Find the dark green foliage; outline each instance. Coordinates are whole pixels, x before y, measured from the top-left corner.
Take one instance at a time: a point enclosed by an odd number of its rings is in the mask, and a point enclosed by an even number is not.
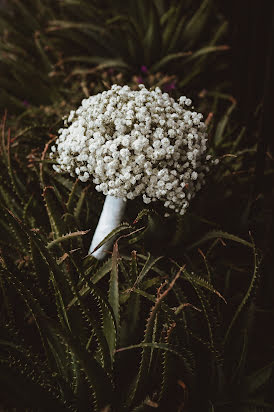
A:
[[[73,182],[50,172],[44,155],[40,168],[34,167],[32,174],[38,179],[37,192],[33,192],[31,185],[20,186],[22,193],[17,192],[16,178],[18,157],[3,126],[2,162],[7,161],[7,173],[3,175],[1,186],[2,233],[1,238],[1,293],[3,303],[1,321],[1,384],[7,393],[14,394],[26,408],[42,410],[101,410],[106,407],[119,411],[146,410],[152,405],[158,405],[161,410],[168,408],[191,410],[209,404],[217,410],[222,405],[268,405],[263,391],[271,374],[272,363],[258,370],[247,368],[249,331],[254,321],[254,287],[258,284],[259,259],[253,242],[219,230],[211,231],[197,240],[190,238],[183,254],[178,255],[178,232],[173,247],[173,258],[152,255],[142,250],[147,236],[153,236],[156,219],[151,211],[145,209],[130,223],[124,222],[110,236],[121,235],[114,245],[112,256],[102,264],[87,255],[91,229],[96,221],[92,206],[98,196],[91,189],[83,191],[79,182]],[[214,260],[217,238],[238,245],[244,254],[254,251],[254,273],[250,264],[242,270],[247,273],[245,285],[235,302],[231,302],[229,284],[225,290],[218,278],[226,264],[222,259]],[[205,267],[197,262],[196,249],[208,244],[208,251],[204,256]],[[240,361],[233,365],[229,359],[239,355]],[[196,391],[201,394],[197,402]],[[239,396],[239,382],[242,390]],[[12,402],[6,395],[6,402]]]
[[[255,205],[250,196],[250,183],[253,178],[256,147],[254,139],[249,140],[248,129],[235,121],[240,112],[237,103],[229,93],[229,78],[223,79],[227,69],[227,21],[219,11],[218,2],[212,0],[182,1],[70,1],[11,0],[0,13],[0,75],[1,79],[0,106],[8,109],[2,120],[0,195],[0,355],[1,409],[24,411],[110,411],[125,412],[158,410],[163,411],[253,412],[273,410],[273,338],[270,331],[273,320],[273,292],[271,251],[264,238],[269,231],[271,210],[268,201],[271,191],[261,193],[267,209],[266,218],[261,211],[250,221],[250,212]],[[77,106],[82,98],[110,87],[112,83],[127,83],[135,89],[141,80],[150,88],[158,85],[171,91],[175,97],[181,93],[194,97],[196,107],[204,113],[209,127],[209,147],[213,155],[219,157],[220,163],[207,178],[207,184],[191,205],[186,215],[163,218],[163,206],[156,203],[154,209],[143,209],[142,201],[129,202],[124,222],[105,239],[115,238],[113,251],[103,263],[87,254],[104,198],[94,191],[94,187],[54,173],[48,152],[56,137],[64,115]],[[266,181],[270,188],[273,176],[273,161],[270,154],[267,165]]]
[[[98,8],[97,1],[60,1],[48,0],[44,2],[33,0],[23,2],[12,0],[1,10],[0,23],[0,50],[1,54],[0,71],[2,80],[0,98],[0,107],[7,108],[14,113],[41,105],[47,105],[59,103],[70,96],[76,79],[82,87],[73,89],[79,100],[85,94],[90,93],[90,84],[96,77],[96,72],[101,69],[115,69],[125,73],[127,83],[132,75],[143,76],[143,81],[148,82],[150,76],[160,71],[168,75],[184,74],[183,79],[175,79],[177,86],[185,88],[190,82],[190,89],[192,94],[201,90],[205,85],[200,77],[205,69],[216,72],[221,60],[215,61],[214,55],[223,54],[227,48],[222,43],[228,24],[220,16],[215,18],[213,12],[213,0],[179,2],[134,0],[127,2],[113,2],[103,1]],[[159,77],[155,82],[161,84]],[[172,83],[173,77],[167,84]]]

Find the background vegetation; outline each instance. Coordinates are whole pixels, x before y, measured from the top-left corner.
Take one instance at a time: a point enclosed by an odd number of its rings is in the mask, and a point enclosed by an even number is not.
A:
[[[0,103],[2,114],[0,198],[0,285],[1,301],[0,356],[1,408],[7,411],[168,411],[273,411],[273,293],[272,258],[273,232],[273,154],[267,131],[271,121],[270,100],[273,66],[271,19],[273,6],[257,11],[252,0],[248,14],[232,3],[209,0],[182,1],[154,0],[123,1],[53,0],[8,0],[0,10]],[[140,200],[129,203],[124,222],[118,227],[112,255],[101,264],[86,254],[104,200],[92,187],[54,173],[48,155],[50,145],[55,139],[63,117],[85,97],[108,88],[114,83],[127,84],[136,89],[141,81],[150,87],[160,86],[176,98],[183,94],[192,98],[197,109],[205,114],[209,132],[209,151],[221,161],[185,215],[164,218],[161,204],[146,210]],[[249,28],[259,35],[260,45],[248,38]],[[260,57],[260,69],[253,63]]]

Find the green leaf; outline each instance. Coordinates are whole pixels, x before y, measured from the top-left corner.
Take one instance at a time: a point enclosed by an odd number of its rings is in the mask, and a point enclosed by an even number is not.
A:
[[[134,249],[131,253],[130,273],[130,278],[134,281],[136,281],[138,275],[137,258],[137,254],[135,250]]]
[[[102,305],[101,307],[102,300],[99,299],[98,294],[95,290],[91,283],[89,284],[90,290],[90,299],[94,304],[97,308],[97,314],[95,309],[93,311],[79,293],[75,282],[69,270],[68,272],[69,282],[73,296],[77,299],[77,302],[84,318],[87,322],[92,331],[94,331],[99,347],[98,353],[101,359],[103,364],[106,371],[110,371],[111,367],[111,359],[109,351],[108,343],[102,329]],[[79,268],[74,260],[70,254],[68,258],[70,260],[75,269],[79,272]],[[86,347],[88,348],[90,342],[88,342]]]
[[[31,405],[31,408],[39,409],[42,411],[62,411],[64,412],[68,410],[66,406],[61,403],[60,400],[56,399],[51,392],[47,389],[42,387],[38,384],[27,377],[18,370],[13,370],[7,365],[0,361],[0,380],[1,386],[6,393],[7,390],[12,393],[15,398],[16,403],[18,402],[21,408],[24,404],[28,409]]]
[[[148,376],[149,370],[149,365],[151,354],[151,349],[148,347],[143,347],[141,358],[141,362],[139,368],[137,378],[132,389],[131,393],[129,397],[129,402],[131,407],[142,400],[143,394],[143,390],[147,383]],[[154,327],[156,316],[160,308],[162,302],[166,296],[173,287],[180,274],[181,268],[174,278],[170,283],[168,287],[162,294],[158,296],[152,309],[149,317],[146,324],[145,333],[143,344],[152,343]]]
[[[215,294],[219,297],[226,303],[227,303],[224,297],[208,282],[204,279],[198,276],[193,273],[189,273],[185,270],[183,270],[182,273],[182,277],[187,280],[194,285],[196,285],[208,290],[209,291]]]
[[[0,271],[4,276],[8,283],[13,286],[16,292],[21,296],[30,312],[36,325],[41,338],[42,344],[45,350],[47,355],[47,350],[45,342],[45,331],[42,324],[42,319],[46,318],[46,314],[45,312],[36,298],[34,298],[32,293],[17,276],[7,269],[0,266]]]
[[[73,207],[74,203],[76,200],[76,194],[79,184],[79,179],[76,179],[73,185],[71,190],[67,201],[66,206],[68,213],[73,213]]]
[[[48,41],[41,33],[37,32],[34,35],[34,39],[36,47],[38,52],[41,57],[41,62],[43,62],[44,67],[46,71],[50,72],[53,68],[54,66],[49,57],[45,51],[44,46],[47,42]]]
[[[100,280],[107,274],[111,271],[112,267],[112,258],[110,258],[104,262],[96,272],[92,275],[91,279],[94,284],[95,284]]]
[[[130,295],[127,302],[126,313],[125,313],[127,321],[125,324],[123,342],[131,342],[136,333],[138,329],[138,323],[140,320],[140,316],[141,302],[140,297],[139,295],[135,293],[136,294],[130,294]],[[122,337],[121,340],[122,342]]]
[[[52,329],[52,331],[63,339],[70,348],[77,358],[81,364],[82,368],[85,373],[93,391],[95,399],[96,407],[96,411],[100,410],[108,405],[112,404],[113,392],[113,388],[109,377],[104,369],[96,359],[90,356],[86,349],[80,344],[78,339],[60,329],[57,324],[52,321],[47,322],[48,327]]]
[[[14,217],[15,216],[12,211],[6,209],[1,207],[2,216],[6,216],[5,217],[7,221],[8,225],[7,237],[10,237],[15,239],[15,241],[21,250],[21,254],[24,250],[25,253],[28,249],[28,240],[26,236],[25,236],[19,223],[19,219]]]
[[[185,359],[184,355],[175,349],[169,344],[154,342],[150,343],[142,342],[142,343],[134,345],[131,345],[127,347],[117,349],[116,352],[120,352],[128,350],[136,349],[141,348],[149,348],[158,349],[169,352],[180,358],[184,360]]]
[[[95,248],[91,253],[91,254],[101,247],[103,245],[109,240],[111,239],[121,232],[125,230],[130,228],[131,226],[127,223],[122,223],[118,226],[105,237]]]
[[[178,14],[178,8],[171,6],[161,18],[160,21],[162,27],[163,33],[163,45],[165,52],[169,50],[170,43],[175,31],[176,31],[176,27],[178,27],[178,19],[181,17],[183,22],[186,19]]]
[[[225,129],[230,118],[231,113],[232,113],[236,106],[236,104],[234,103],[232,103],[223,117],[219,122],[217,126],[214,138],[214,142],[216,146],[218,146],[223,142],[224,134]]]
[[[210,344],[211,347],[214,348],[213,331],[213,327],[211,324],[210,318],[209,315],[209,303],[202,292],[196,285],[194,281],[192,281],[192,276],[191,275],[187,276],[188,279],[194,288],[199,299],[200,300],[203,311],[206,321],[208,329],[209,340]]]
[[[80,23],[63,20],[51,20],[49,26],[50,24],[50,31],[57,31],[67,29],[71,29],[71,28],[83,30],[83,29],[87,29],[92,31],[96,31],[100,33],[102,33],[104,29],[103,28],[102,26],[96,25],[91,23],[87,23],[81,22]]]
[[[112,269],[110,274],[109,289],[109,302],[113,310],[117,327],[118,330],[119,328],[120,323],[119,302],[119,292],[118,271],[118,260],[119,256],[118,251],[118,245],[117,240],[114,244],[113,248],[112,261]]]
[[[75,237],[82,236],[86,234],[91,230],[89,229],[90,230],[83,231],[79,231],[71,233],[69,233],[62,235],[62,236],[55,239],[49,243],[48,242],[47,248],[50,249],[55,246],[67,240],[71,239]]]
[[[258,272],[260,263],[258,260],[258,257],[257,252],[253,244],[254,262],[254,268],[250,283],[248,288],[236,311],[227,329],[226,334],[224,339],[224,343],[226,343],[228,337],[231,331],[231,330],[235,323],[243,308],[246,304],[248,300],[255,285],[256,280],[258,276]]]
[[[24,202],[24,188],[25,188],[24,184],[20,181],[19,176],[14,173],[13,166],[11,162],[11,142],[10,129],[8,133],[7,150],[8,170],[10,178],[11,183],[15,193],[22,202]]]
[[[72,71],[72,75],[88,73],[98,72],[103,69],[110,68],[128,69],[131,67],[121,59],[111,59],[99,56],[73,56],[65,59],[63,60],[66,62],[77,62],[91,64],[96,65],[96,68],[90,69],[83,69],[77,68]]]
[[[94,319],[91,320],[92,325],[96,325],[95,333],[99,331],[98,339],[102,341],[101,343],[103,346],[100,350],[106,350],[104,340],[99,329],[102,328],[109,347],[109,354],[104,354],[106,360],[110,354],[111,359],[113,362],[114,350],[116,346],[117,336],[116,322],[115,315],[112,308],[107,299],[103,294],[101,290],[90,280],[87,277],[86,280],[87,285],[83,287],[77,295],[70,302],[67,306],[68,310],[79,301],[79,298],[84,296],[90,294],[89,300],[94,302],[98,309],[100,313],[101,319],[101,325]],[[92,314],[88,314],[89,318]]]
[[[182,35],[182,41],[189,47],[191,47],[203,31],[203,28],[208,18],[208,16],[211,10],[212,2],[211,0],[204,0],[201,4],[199,8],[188,22],[186,25]]]
[[[29,28],[33,30],[37,30],[39,26],[38,27],[38,23],[34,16],[34,15],[28,7],[24,5],[21,1],[17,0],[10,0],[15,4],[22,16],[22,18],[24,22],[28,27]]]
[[[185,58],[191,54],[193,53],[191,52],[179,52],[175,53],[169,54],[165,56],[159,61],[152,66],[151,69],[152,72],[156,72],[161,69],[172,61],[180,59]]]
[[[80,217],[83,213],[84,203],[86,199],[87,193],[87,188],[85,188],[81,193],[75,208],[74,211],[74,215],[78,222],[80,219]]]
[[[210,53],[214,53],[220,51],[227,51],[229,48],[229,46],[225,45],[218,45],[214,46],[207,46],[200,49],[195,52],[191,53],[191,55],[183,62],[186,63],[187,63],[197,58],[205,55]]]
[[[50,268],[47,262],[43,256],[42,255],[39,249],[32,239],[31,238],[29,242],[30,244],[31,257],[32,259],[36,275],[42,288],[46,290],[48,283],[50,276]]]
[[[59,289],[61,285],[62,286],[64,287],[68,285],[63,285],[65,276],[57,264],[56,260],[54,258],[46,247],[44,243],[38,233],[33,231],[29,230],[25,224],[9,211],[9,213],[18,226],[19,225],[26,236],[31,242],[31,244],[33,243],[36,247],[42,256],[45,260],[59,285]]]
[[[157,257],[150,256],[150,253],[148,253],[148,256],[146,261],[141,271],[137,277],[137,278],[133,286],[134,289],[135,285],[137,287],[142,281],[146,275],[153,267],[159,260],[163,258],[163,256]]]
[[[147,26],[147,30],[144,39],[144,49],[145,62],[148,66],[154,61],[158,53],[161,48],[162,42],[162,33],[160,25],[160,20],[157,9],[152,1],[148,5],[149,8],[148,13],[149,22]]]
[[[264,385],[268,382],[271,376],[273,368],[274,362],[273,360],[271,363],[258,370],[251,375],[246,378],[248,391],[249,395],[253,394]]]
[[[167,51],[171,51],[176,48],[177,48],[180,43],[181,38],[184,26],[185,26],[187,16],[182,14],[182,3],[175,11],[175,16],[178,18],[173,20],[175,24],[174,28],[169,28],[169,32],[171,35],[171,37],[167,39],[166,43]],[[169,22],[168,21],[168,25],[169,27]]]
[[[67,310],[64,303],[63,298],[56,281],[53,275],[51,277],[51,281],[53,285],[55,291],[55,295],[57,310],[58,310],[59,318],[63,327],[67,327],[70,332],[71,332],[71,328],[68,316]]]
[[[91,276],[91,280],[92,284],[96,284],[99,281],[107,274],[112,270],[112,258],[110,258],[104,262],[103,263],[95,273]],[[79,293],[81,296],[85,296],[90,290],[90,286],[89,284],[84,286],[80,289]],[[78,298],[73,298],[69,304],[68,303],[68,308],[69,308],[76,303],[77,299]],[[87,279],[91,269],[93,268],[92,266],[90,270],[89,268],[85,273],[85,279]]]
[[[51,227],[54,237],[57,238],[62,237],[60,236],[67,232],[66,231],[65,225],[62,219],[62,211],[61,213],[62,208],[57,197],[55,190],[52,186],[46,186],[43,191],[43,195],[46,205],[46,207]]]
[[[199,240],[191,245],[187,247],[187,251],[191,250],[195,248],[205,242],[212,239],[219,238],[230,240],[241,244],[248,247],[253,248],[253,244],[249,242],[248,242],[241,238],[237,236],[230,234],[226,232],[218,231],[213,230],[209,232]]]

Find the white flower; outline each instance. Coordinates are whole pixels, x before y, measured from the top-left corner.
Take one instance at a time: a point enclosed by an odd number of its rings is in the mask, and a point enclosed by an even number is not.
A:
[[[202,186],[210,165],[216,163],[206,152],[207,136],[202,114],[185,108],[193,103],[183,95],[177,102],[166,93],[162,93],[159,87],[150,91],[142,84],[139,91],[133,91],[127,86],[113,85],[111,89],[85,99],[76,111],[71,111],[60,132],[50,155],[58,163],[52,166],[56,172],[67,172],[85,182],[92,179],[96,189],[104,194],[131,200],[141,195],[145,204],[162,199],[164,206],[184,215],[190,200]]]

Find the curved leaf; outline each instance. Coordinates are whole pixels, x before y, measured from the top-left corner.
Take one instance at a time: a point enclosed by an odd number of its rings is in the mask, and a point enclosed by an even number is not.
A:
[[[237,236],[225,232],[213,230],[209,232],[199,240],[191,245],[187,247],[187,251],[195,248],[205,242],[212,239],[219,238],[230,240],[241,244],[248,247],[253,248],[253,244]]]

